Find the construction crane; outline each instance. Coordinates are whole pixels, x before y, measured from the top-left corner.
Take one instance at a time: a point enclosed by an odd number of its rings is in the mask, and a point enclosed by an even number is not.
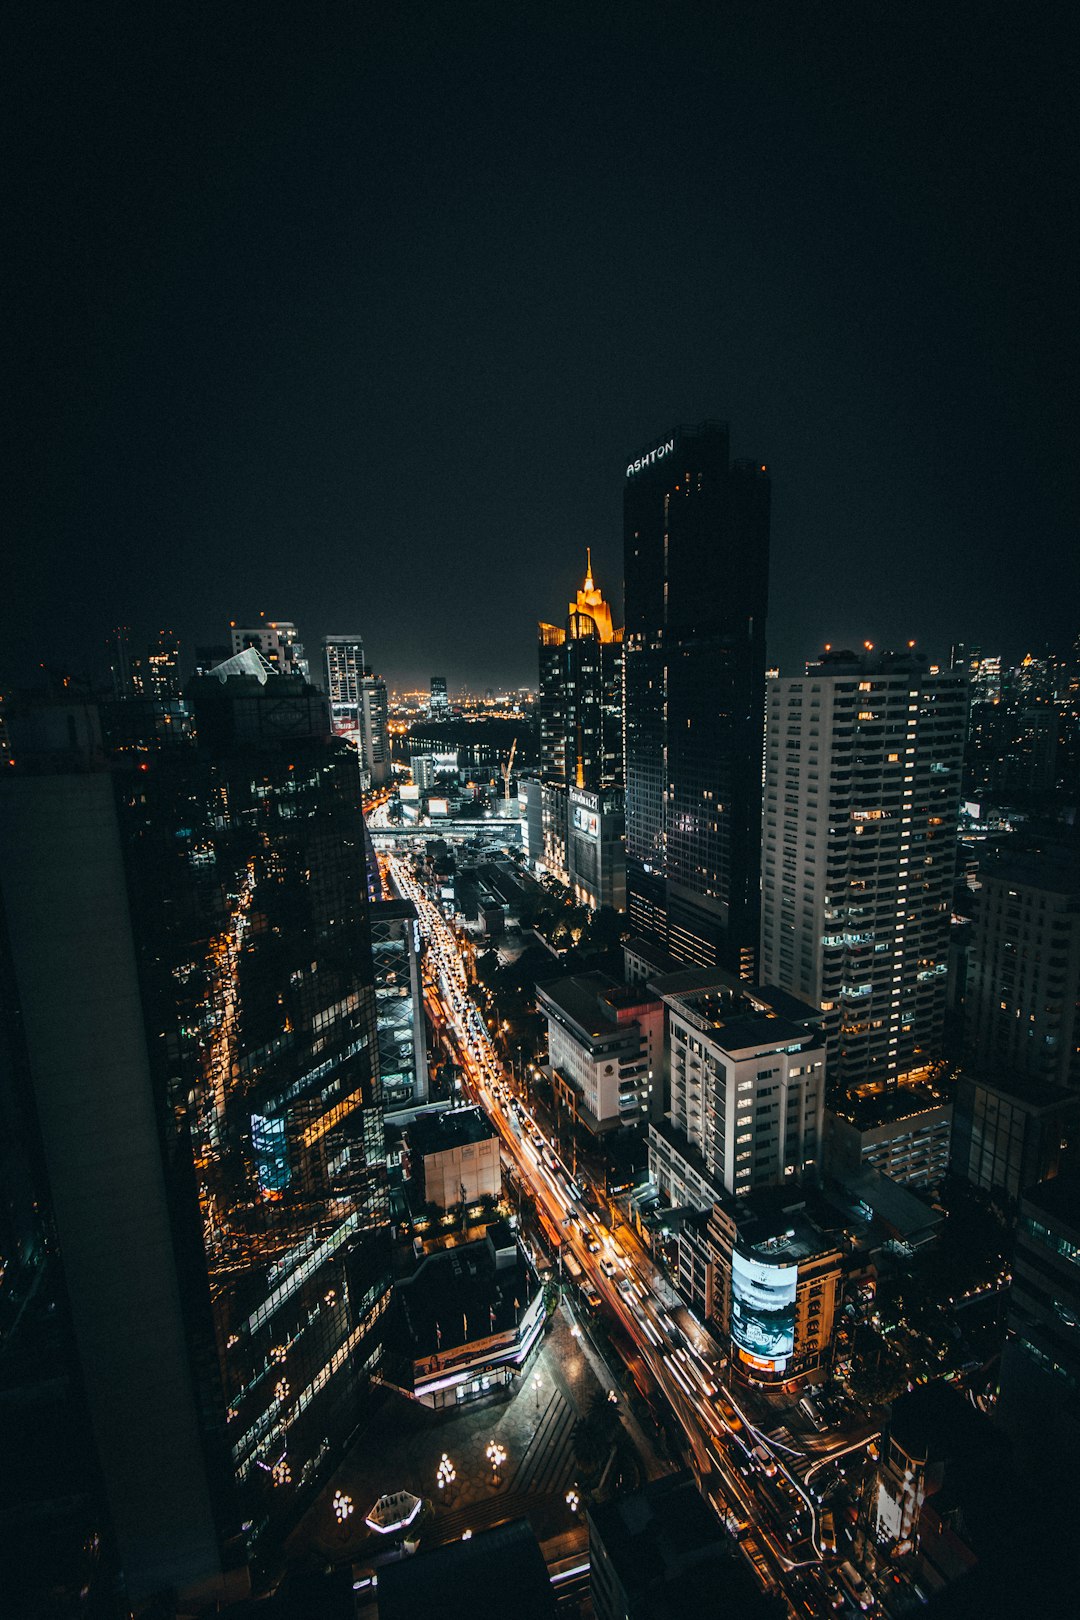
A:
[[[513,740],[508,760],[505,766],[501,767],[501,771],[504,781],[504,792],[503,796],[504,802],[510,799],[510,781],[513,764],[516,753],[517,741],[516,735]]]

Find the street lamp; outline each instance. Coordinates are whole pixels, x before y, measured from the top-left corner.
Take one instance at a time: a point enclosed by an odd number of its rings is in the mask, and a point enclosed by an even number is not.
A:
[[[580,1498],[576,1487],[571,1487],[566,1493],[565,1500],[572,1513],[576,1513],[580,1505]]]
[[[448,1456],[444,1451],[437,1469],[437,1484],[440,1491],[445,1490],[448,1500],[452,1486],[456,1480],[456,1470]]]
[[[507,1461],[507,1450],[497,1441],[491,1440],[486,1447],[486,1455],[492,1467],[494,1480],[497,1484],[500,1467]]]
[[[536,1405],[536,1409],[538,1412],[540,1399],[541,1379],[539,1373],[537,1372],[533,1374],[532,1381],[535,1393]]]
[[[354,1510],[354,1506],[351,1496],[340,1491],[340,1489],[335,1492],[332,1504],[335,1519],[340,1526],[344,1526]]]

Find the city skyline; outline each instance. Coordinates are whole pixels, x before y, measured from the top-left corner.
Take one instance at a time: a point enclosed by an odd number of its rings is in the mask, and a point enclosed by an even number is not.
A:
[[[20,608],[0,653],[0,684],[26,680],[44,656],[86,670],[112,621],[173,625],[188,647],[259,611],[293,618],[313,647],[326,634],[360,628],[374,666],[393,683],[421,679],[429,662],[456,682],[528,679],[536,561],[543,558],[556,603],[571,592],[586,545],[619,613],[620,498],[627,464],[676,424],[718,415],[735,425],[734,453],[760,452],[774,486],[770,659],[790,671],[826,643],[919,644],[942,658],[951,639],[980,640],[1014,657],[1068,637],[1067,604],[1078,597],[1073,390],[1077,337],[1066,267],[1080,250],[1070,191],[1063,42],[1049,18],[1033,31],[1015,17],[975,31],[935,10],[932,52],[909,9],[867,21],[843,7],[784,31],[730,13],[710,27],[645,5],[611,22],[524,14],[496,30],[428,8],[426,51],[417,52],[405,20],[388,16],[296,41],[283,13],[263,10],[256,44],[240,21],[190,53],[145,27],[115,40],[78,22],[51,44],[49,77],[12,42],[37,109],[31,160],[57,173],[57,207],[29,183],[20,198],[35,264],[13,330],[17,416],[10,592]],[[488,607],[484,638],[463,636],[482,580]],[[1001,591],[1023,555],[1023,591]],[[956,76],[973,91],[956,117]]]
[[[521,1619],[994,1620],[1074,1608],[1080,1389],[1080,652],[1077,13],[855,3],[780,9],[696,0],[300,8],[19,15],[5,31],[10,87],[9,475],[0,669],[0,1610],[21,1620],[483,1619],[508,1596]]]

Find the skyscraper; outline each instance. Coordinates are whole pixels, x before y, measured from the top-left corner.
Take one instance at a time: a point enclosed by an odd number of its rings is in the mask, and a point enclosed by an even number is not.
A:
[[[541,771],[544,781],[593,790],[622,781],[622,629],[613,626],[611,609],[593,579],[590,550],[584,584],[569,607],[564,627],[541,622],[539,628]]]
[[[594,581],[589,550],[584,583],[570,603],[564,627],[542,622],[538,626],[541,769],[539,780],[523,780],[530,857],[568,884],[582,903],[625,909],[624,800],[622,785],[622,629],[613,625],[611,609]]]
[[[365,787],[382,786],[390,779],[391,769],[387,690],[385,684],[365,662],[363,644],[359,635],[328,635],[323,640],[325,681],[333,732],[353,742],[360,751]]]
[[[830,1081],[843,1092],[887,1089],[941,1057],[948,947],[966,711],[966,678],[962,672],[934,673],[917,653],[857,656],[829,652],[802,677],[769,682],[763,856],[762,978],[821,1006],[827,1015]]]
[[[974,932],[970,950],[965,1006],[965,1045],[983,1073],[1025,1076],[1080,1092],[1080,858],[1072,850],[1049,847],[1037,852],[1001,855],[980,869]]]
[[[448,719],[450,709],[446,677],[439,675],[433,675],[430,679],[430,690],[429,715],[432,720]]]
[[[47,1175],[78,1363],[100,1459],[102,1484],[132,1605],[165,1587],[210,1597],[237,1591],[236,1577],[284,1534],[345,1450],[380,1353],[380,1318],[389,1296],[388,1207],[357,758],[329,733],[324,698],[298,676],[277,676],[250,650],[187,688],[198,742],[182,735],[151,753],[107,757],[93,707],[58,704],[18,719],[21,763],[0,782],[0,892],[14,998],[0,1034],[27,1086]]]
[[[624,650],[627,890],[631,928],[679,961],[722,966],[744,978],[753,978],[759,915],[761,763],[769,543],[769,480],[761,464],[730,460],[728,427],[715,421],[678,429],[626,466],[624,514],[625,633]]]

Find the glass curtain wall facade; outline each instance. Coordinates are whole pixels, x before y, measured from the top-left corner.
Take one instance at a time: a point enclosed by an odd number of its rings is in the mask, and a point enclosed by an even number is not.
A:
[[[627,466],[624,511],[625,638],[624,647],[627,889],[631,929],[677,959],[753,977],[758,932],[765,647],[768,576],[770,485],[764,466],[730,460],[728,426],[710,422],[681,429]]]
[[[120,786],[120,814],[186,1326],[223,1538],[239,1537],[251,1547],[294,1522],[299,1505],[336,1462],[361,1416],[363,1398],[380,1353],[378,1324],[389,1295],[388,1203],[357,756],[310,719],[326,713],[320,704],[281,705],[288,676],[259,683],[242,675],[224,683],[205,676],[188,689],[202,748],[182,750]]]

